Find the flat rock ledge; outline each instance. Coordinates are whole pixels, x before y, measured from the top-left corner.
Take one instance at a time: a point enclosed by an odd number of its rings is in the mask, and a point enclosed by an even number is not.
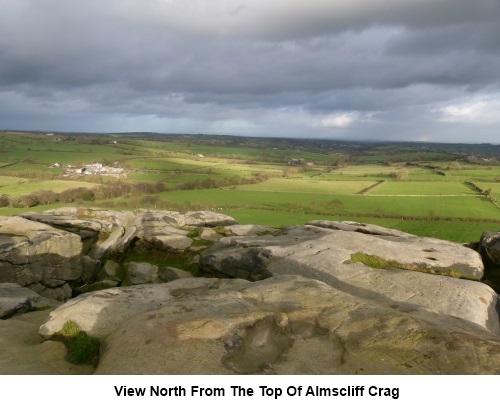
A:
[[[443,313],[459,317],[475,323],[495,333],[499,332],[498,315],[496,311],[497,295],[488,285],[467,279],[480,280],[484,268],[480,255],[475,251],[459,244],[431,238],[423,238],[370,226],[370,233],[359,224],[315,220],[314,225],[287,227],[278,235],[234,236],[224,238],[202,253],[200,263],[203,270],[213,274],[245,279],[253,281],[279,275],[292,274],[320,280],[338,289],[365,299],[396,305],[403,303],[412,303],[435,313]]]
[[[202,279],[198,278],[177,280],[167,284],[134,286],[83,295],[51,312],[49,321],[41,326],[40,333],[48,338],[67,321],[74,320],[89,334],[101,337],[101,357],[95,374],[498,374],[500,370],[500,338],[475,324],[456,317],[428,312],[414,304],[404,303],[393,306],[375,303],[342,291],[322,282],[297,276],[280,276],[253,283],[242,280]]]

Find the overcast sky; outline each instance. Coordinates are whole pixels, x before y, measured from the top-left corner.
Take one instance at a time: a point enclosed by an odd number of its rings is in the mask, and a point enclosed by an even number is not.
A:
[[[57,131],[123,132],[140,131],[307,137],[318,138],[500,143],[500,0],[0,0],[0,128]]]

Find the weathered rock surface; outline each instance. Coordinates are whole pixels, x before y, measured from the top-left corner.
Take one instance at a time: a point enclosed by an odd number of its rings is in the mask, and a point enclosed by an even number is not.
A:
[[[200,237],[201,239],[209,241],[217,241],[219,240],[224,236],[209,228],[204,228],[200,235]]]
[[[370,235],[388,236],[405,237],[415,237],[415,235],[410,234],[400,231],[392,229],[385,228],[377,225],[360,223],[349,221],[336,221],[318,220],[308,221],[307,225],[311,225],[325,228],[332,229],[354,232],[364,233]]]
[[[281,229],[237,224],[231,217],[203,211],[183,214],[167,211],[118,212],[75,208],[65,208],[11,218],[0,218],[0,282],[21,281],[30,291],[13,284],[0,284],[0,318],[0,342],[0,373],[52,374],[91,373],[94,369],[73,367],[64,360],[65,350],[60,342],[42,342],[35,332],[48,339],[69,321],[76,321],[83,331],[102,340],[99,374],[251,374],[255,373],[282,374],[500,374],[500,332],[496,293],[484,283],[477,282],[484,274],[480,255],[471,249],[453,243],[354,222],[312,221],[307,225]],[[207,274],[235,279],[195,278],[184,270],[144,263],[150,260],[198,269],[191,262],[200,260],[201,270]],[[485,235],[482,250],[491,271],[495,258],[496,235]],[[18,315],[44,306],[49,302],[35,293],[67,302],[42,318],[39,311]],[[83,294],[70,300],[73,293]],[[23,355],[16,360],[17,349]]]
[[[125,321],[138,314],[157,309],[174,300],[177,295],[192,291],[208,290],[213,283],[213,280],[197,278],[178,280],[174,283],[132,286],[115,288],[81,295],[65,303],[50,313],[49,319],[40,329],[40,334],[47,338],[60,331],[67,321],[73,320],[78,323],[82,331],[97,337],[105,337]]]
[[[295,276],[281,276],[253,283],[242,280],[189,279],[158,285],[144,285],[110,290],[78,297],[75,305],[64,305],[51,313],[51,320],[40,328],[45,337],[59,329],[66,320],[75,320],[89,333],[104,338],[97,374],[394,374],[496,374],[500,372],[500,338],[474,324],[452,316],[427,312],[417,305],[405,303],[392,307],[360,298],[318,281]],[[154,304],[150,302],[150,296],[159,300]],[[110,295],[106,300],[103,293]]]
[[[74,216],[77,212],[76,208],[73,215],[66,215],[58,214],[60,210],[54,210],[48,211],[42,214],[38,213],[30,213],[20,214],[21,217],[34,221],[50,225],[55,228],[62,229],[66,231],[78,234],[81,238],[85,238],[97,236],[99,232],[105,229],[106,225],[97,220],[86,218],[81,219]],[[64,214],[68,214],[66,211]]]
[[[50,225],[56,228],[75,233],[84,239],[98,236],[99,240],[92,245],[88,254],[91,258],[103,262],[108,258],[122,255],[134,244],[140,249],[173,250],[181,251],[192,245],[192,239],[186,236],[189,232],[180,228],[187,227],[212,227],[238,224],[235,220],[229,216],[208,211],[192,211],[182,214],[178,212],[168,211],[140,210],[136,212],[106,211],[108,210],[74,208],[61,208],[38,213],[31,213],[21,214],[24,218]]]
[[[496,333],[499,329],[496,308],[497,296],[492,289],[482,283],[430,274],[434,271],[447,275],[451,269],[463,275],[480,278],[483,270],[481,259],[475,251],[454,243],[428,238],[395,236],[387,235],[389,229],[381,235],[331,229],[339,223],[324,224],[320,226],[302,226],[286,228],[281,236],[266,235],[251,237],[228,237],[223,239],[202,254],[200,262],[204,270],[233,277],[256,280],[278,275],[295,274],[323,281],[341,290],[364,298],[395,305],[405,302],[416,304],[432,312],[453,315],[476,323]],[[374,268],[367,264],[353,262],[353,255],[362,253],[366,259],[376,258],[375,263],[386,263],[388,268]]]
[[[98,279],[103,280],[103,279],[114,278],[118,276],[120,266],[119,265],[119,264],[111,260],[107,260],[102,267],[98,275]]]
[[[76,290],[78,294],[88,293],[91,292],[96,291],[117,287],[120,285],[120,281],[116,279],[103,279],[89,284],[85,284],[81,286],[79,286]]]
[[[193,277],[192,273],[189,272],[181,269],[170,267],[166,267],[161,269],[158,271],[158,276],[162,281],[167,282],[185,278],[191,278]]]
[[[52,299],[60,301],[64,301],[72,297],[72,288],[66,283],[59,280],[45,280],[41,283],[36,283],[29,286],[30,289],[39,294],[50,299]]]
[[[56,301],[52,300],[43,297],[31,290],[12,283],[0,283],[0,319],[5,319],[30,311],[56,307],[60,304]]]
[[[478,244],[477,248],[482,257],[485,264],[485,282],[492,286],[497,292],[500,292],[500,232],[484,232]]]
[[[0,374],[7,375],[71,375],[92,374],[95,368],[87,365],[76,365],[69,363],[66,359],[66,349],[63,343],[54,341],[45,341],[38,333],[39,326],[47,318],[47,310],[28,313],[5,320],[0,320]]]
[[[238,236],[255,236],[265,234],[280,234],[280,231],[274,228],[266,226],[258,225],[232,225],[230,226],[226,226],[225,228],[230,231],[233,235]]]
[[[57,229],[47,225],[18,217],[0,217],[0,282],[10,282],[25,286],[37,283],[44,283],[44,280],[59,280],[63,283],[69,280],[78,280],[82,275],[82,268],[80,256],[82,249],[82,243],[80,237],[72,233]]]
[[[123,265],[132,250],[146,257],[151,251],[170,252],[174,254],[183,253],[192,246],[192,252],[206,249],[206,244],[198,243],[193,246],[193,239],[187,235],[193,230],[205,235],[214,234],[220,238],[210,227],[238,224],[234,219],[222,214],[204,211],[194,211],[183,214],[170,211],[153,211],[143,210],[136,212],[78,208],[60,208],[39,213],[27,213],[11,218],[0,218],[0,282],[12,282],[32,289],[41,295],[62,300],[68,299],[76,292],[113,285],[115,281],[123,282],[119,277],[105,275],[106,270],[101,270],[108,260],[113,259]],[[133,283],[159,281],[157,276],[143,277],[132,275]],[[103,283],[97,281],[108,280]]]
[[[127,265],[127,279],[130,285],[155,283],[159,282],[158,273],[158,266],[153,265],[148,263],[140,262],[129,262]]]
[[[494,265],[500,267],[500,232],[483,232],[480,242],[480,252],[483,253],[486,258]]]

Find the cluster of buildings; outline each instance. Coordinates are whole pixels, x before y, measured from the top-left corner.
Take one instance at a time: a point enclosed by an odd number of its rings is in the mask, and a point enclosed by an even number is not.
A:
[[[125,178],[128,176],[124,168],[118,167],[113,167],[105,166],[101,163],[96,163],[85,165],[82,167],[77,167],[70,165],[60,165],[59,163],[55,163],[49,167],[54,168],[65,168],[66,172],[62,175],[65,177],[69,177],[73,175],[96,175],[112,177],[119,178]]]

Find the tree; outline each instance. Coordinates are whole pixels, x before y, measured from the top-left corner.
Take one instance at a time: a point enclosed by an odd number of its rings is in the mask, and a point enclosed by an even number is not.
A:
[[[407,180],[409,172],[408,171],[406,168],[401,168],[401,169],[397,171],[392,174],[394,178],[398,181],[403,181]]]
[[[4,194],[0,196],[0,207],[8,207],[10,203],[10,201],[9,197],[5,194]]]

